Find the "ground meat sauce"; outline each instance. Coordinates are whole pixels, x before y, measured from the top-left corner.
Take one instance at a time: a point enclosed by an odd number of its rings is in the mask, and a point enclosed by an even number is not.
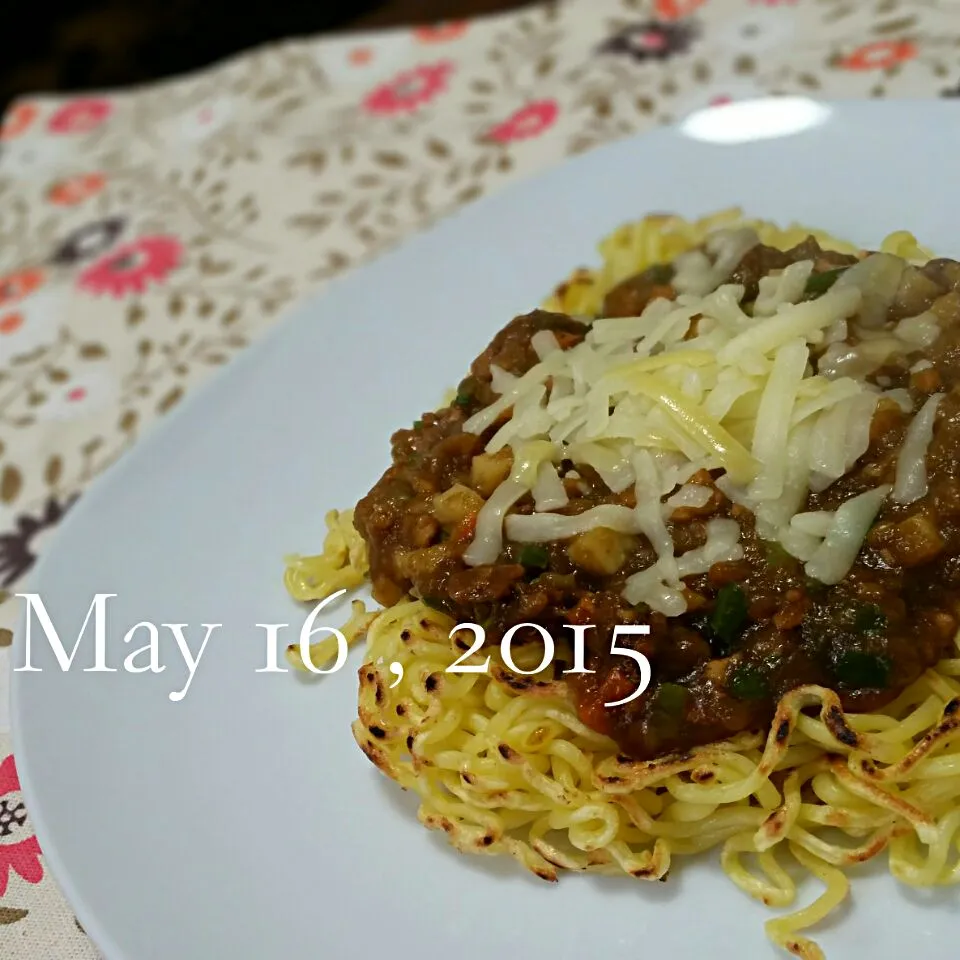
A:
[[[496,564],[469,568],[460,558],[472,539],[476,512],[511,469],[510,451],[490,456],[483,449],[499,423],[479,437],[462,432],[465,419],[497,398],[490,385],[490,364],[520,375],[538,361],[529,339],[539,330],[552,330],[565,350],[582,340],[587,328],[568,316],[536,310],[511,322],[474,363],[453,404],[392,437],[393,464],[355,510],[355,522],[369,549],[374,596],[388,606],[410,593],[459,620],[483,623],[489,643],[498,643],[507,627],[524,622],[540,622],[557,639],[571,634],[564,624],[594,624],[587,634],[587,674],[567,676],[581,717],[589,726],[614,738],[624,753],[645,760],[768,725],[781,695],[800,684],[817,683],[837,690],[847,710],[876,710],[950,652],[960,610],[960,370],[960,263],[933,260],[902,288],[916,303],[895,303],[890,312],[910,316],[930,308],[940,317],[942,332],[933,346],[897,359],[872,376],[885,386],[909,388],[917,410],[930,393],[943,391],[934,438],[927,455],[928,495],[908,506],[885,503],[849,576],[832,588],[806,578],[801,563],[755,534],[751,512],[730,502],[717,489],[705,507],[677,509],[668,522],[678,555],[705,542],[707,519],[730,516],[740,524],[743,560],[715,564],[706,575],[686,578],[688,611],[672,619],[621,599],[625,579],[652,564],[657,557],[646,539],[599,529],[566,541],[531,547],[507,542]],[[833,510],[849,497],[894,480],[897,453],[912,415],[883,399],[873,420],[870,448],[850,473],[807,501],[806,510]],[[857,258],[821,251],[812,239],[785,253],[761,245],[748,252],[731,276],[755,297],[760,276],[802,259],[814,259],[816,275],[849,265]],[[653,296],[673,296],[670,266],[657,266],[611,290],[602,309],[606,316],[637,315]],[[561,512],[578,513],[604,503],[635,506],[633,489],[614,495],[588,466],[564,463],[580,477],[564,481],[571,502]],[[645,693],[624,707],[606,708],[603,703],[626,698],[638,686],[639,674],[632,659],[609,653],[615,625],[650,624],[651,635],[618,639],[649,657],[654,679]],[[533,512],[529,494],[513,508],[517,513]],[[715,477],[705,471],[690,480],[713,487]],[[921,358],[931,366],[909,372]]]

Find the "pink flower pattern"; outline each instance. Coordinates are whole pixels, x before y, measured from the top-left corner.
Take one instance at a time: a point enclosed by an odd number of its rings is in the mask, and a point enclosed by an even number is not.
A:
[[[501,144],[537,137],[554,124],[559,113],[559,107],[555,100],[550,99],[532,102],[521,108],[504,121],[491,128],[487,134],[488,138]]]
[[[49,131],[56,134],[88,133],[104,123],[114,109],[111,101],[101,98],[81,98],[72,101],[59,108],[49,119],[47,125]]]
[[[377,87],[369,93],[363,102],[363,108],[370,113],[384,115],[412,112],[432,100],[446,89],[449,77],[455,67],[451,61],[441,61],[431,65],[421,65],[397,75],[390,81]]]
[[[95,295],[106,294],[118,299],[130,293],[142,293],[151,282],[160,282],[180,264],[184,250],[179,241],[170,236],[153,236],[141,238],[116,250],[93,264],[80,274],[77,283],[80,288]]]
[[[19,796],[20,786],[13,755],[8,755],[0,765],[0,898],[5,894],[11,870],[28,883],[35,884],[40,882],[44,876],[39,843],[26,824],[27,814],[22,800]]]

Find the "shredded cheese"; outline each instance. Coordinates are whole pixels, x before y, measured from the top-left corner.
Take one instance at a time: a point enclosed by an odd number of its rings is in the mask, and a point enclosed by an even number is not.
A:
[[[704,507],[711,499],[713,492],[709,487],[697,484],[690,483],[684,485],[666,501],[666,506],[672,510],[680,508],[691,508],[698,509]]]
[[[926,455],[933,436],[937,408],[944,394],[935,394],[928,399],[914,417],[908,428],[898,456],[892,499],[901,504],[913,503],[927,493]]]
[[[521,543],[545,543],[569,538],[597,527],[604,527],[623,533],[641,533],[641,522],[635,511],[629,508],[611,504],[604,504],[575,515],[564,515],[547,513],[530,515],[512,515],[507,518],[506,533],[511,540]]]
[[[805,260],[788,265],[778,276],[769,276],[761,278],[758,285],[759,289],[753,312],[755,317],[772,316],[782,304],[794,303],[803,295],[805,287],[814,266],[813,261]]]
[[[939,338],[940,328],[938,320],[934,313],[928,311],[917,316],[904,318],[896,326],[896,336],[911,348],[924,348],[930,346]]]
[[[684,293],[705,294],[713,290],[733,269],[747,252],[759,242],[759,237],[753,229],[744,227],[716,231],[705,243],[707,253],[715,255],[712,262],[705,252],[695,251],[680,255],[675,262],[676,272],[673,282],[676,289]]]
[[[866,492],[847,501],[836,510],[830,527],[822,542],[806,563],[804,568],[807,575],[826,584],[834,584],[840,582],[850,570],[874,519],[891,488],[887,485]]]
[[[543,462],[539,468],[536,481],[532,490],[535,503],[535,509],[540,512],[561,508],[567,505],[569,500],[565,487],[559,477],[555,468],[551,463]]]
[[[674,260],[676,300],[653,299],[638,316],[594,319],[580,342],[565,351],[551,331],[537,332],[530,341],[539,361],[519,378],[494,366],[491,385],[498,398],[465,421],[466,432],[488,434],[487,453],[509,446],[515,450],[514,470],[494,491],[477,516],[475,536],[463,559],[472,566],[496,562],[506,537],[520,543],[543,543],[566,539],[599,527],[647,538],[657,556],[654,565],[627,578],[623,598],[674,616],[686,609],[683,577],[706,572],[713,563],[743,557],[736,521],[709,520],[707,544],[677,556],[669,520],[677,508],[706,506],[713,489],[688,481],[698,470],[710,470],[723,494],[753,512],[760,537],[776,541],[805,564],[808,575],[834,584],[848,572],[890,487],[861,494],[834,511],[802,512],[809,493],[823,490],[850,470],[867,450],[876,404],[885,396],[912,410],[909,392],[883,389],[862,379],[891,357],[930,343],[939,329],[931,313],[901,320],[893,329],[878,329],[877,311],[890,305],[903,263],[887,254],[871,256],[845,271],[829,290],[813,299],[805,299],[813,261],[801,261],[761,280],[755,303],[744,309],[745,286],[724,281],[757,239],[750,230],[724,229],[699,250]],[[933,397],[914,418],[898,461],[893,498],[907,504],[927,490],[924,458],[931,439],[938,397]],[[604,505],[566,516],[567,492],[555,466],[563,460],[591,469],[613,493],[635,492],[636,506]],[[534,506],[514,514],[511,509],[527,495]]]
[[[756,469],[756,463],[748,451],[719,422],[708,416],[702,408],[691,402],[679,390],[657,375],[652,374],[637,384],[637,392],[655,401],[676,426],[707,453],[714,453],[734,480],[745,480],[752,476]]]
[[[815,334],[829,326],[837,320],[847,318],[855,313],[861,301],[860,291],[855,287],[841,290],[832,289],[817,299],[803,303],[781,307],[776,315],[757,324],[730,340],[718,354],[718,360],[724,363],[736,362],[740,356],[756,353],[767,354],[798,336],[816,342]]]
[[[554,333],[549,330],[540,330],[531,337],[531,345],[537,354],[539,359],[543,360],[552,353],[559,351],[561,348]]]
[[[780,347],[762,395],[756,417],[752,454],[761,467],[751,487],[751,495],[758,499],[777,499],[782,492],[786,467],[786,452],[791,414],[796,402],[797,394],[808,361],[808,350],[802,339],[795,339]]]
[[[559,455],[555,444],[544,441],[538,441],[524,445],[517,453],[510,476],[496,488],[477,515],[474,539],[463,555],[464,563],[473,566],[494,563],[502,550],[503,522],[508,510],[534,486],[541,463]]]

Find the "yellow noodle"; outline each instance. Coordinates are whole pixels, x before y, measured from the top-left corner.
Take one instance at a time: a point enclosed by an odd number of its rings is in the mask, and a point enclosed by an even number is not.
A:
[[[844,869],[887,851],[891,872],[903,882],[921,887],[960,881],[957,848],[960,825],[960,745],[948,738],[936,756],[905,767],[881,787],[876,776],[899,768],[915,751],[918,740],[944,724],[945,697],[931,710],[929,676],[918,680],[910,697],[901,697],[901,714],[878,735],[864,735],[856,750],[838,740],[823,719],[838,701],[830,691],[815,687],[800,688],[783,699],[775,726],[786,718],[792,730],[790,742],[779,742],[771,733],[763,747],[751,736],[694,750],[690,757],[642,764],[620,758],[614,743],[582,726],[568,701],[540,697],[535,690],[517,691],[489,675],[442,675],[430,692],[421,681],[460,655],[446,635],[454,621],[414,601],[403,618],[371,624],[369,660],[360,670],[359,718],[353,726],[358,744],[381,769],[405,786],[414,785],[422,801],[420,819],[430,828],[443,830],[458,851],[510,855],[539,876],[555,881],[558,870],[626,873],[646,879],[662,878],[673,859],[720,846],[722,867],[740,888],[771,906],[790,906],[796,893],[775,852],[782,847],[825,884],[826,890],[813,904],[767,925],[771,940],[803,957],[820,957],[819,948],[799,932],[821,919],[848,895]],[[382,689],[392,677],[385,666],[396,659],[404,665],[404,677],[394,690]],[[420,713],[397,717],[395,706],[415,698],[423,701]],[[812,703],[821,709],[816,728],[800,722],[801,710]],[[463,717],[480,712],[486,718],[479,732],[463,727]],[[878,728],[853,716],[844,718],[851,729]],[[923,779],[923,764],[941,763],[933,778]],[[812,787],[818,802],[800,801],[804,784]],[[748,870],[741,857],[754,854],[760,873]],[[787,771],[779,786],[768,777],[773,768]],[[682,775],[696,772],[703,782]]]
[[[828,865],[792,842],[789,850],[802,865],[824,883],[826,889],[814,903],[788,916],[766,922],[766,929],[772,941],[805,960],[823,960],[823,954],[818,945],[804,937],[798,936],[798,932],[821,921],[845,899],[848,893],[849,883],[842,871]]]
[[[357,536],[353,526],[353,510],[339,512],[331,509],[326,516],[328,532],[320,555],[304,557],[297,555],[286,558],[284,583],[291,596],[300,601],[322,600],[341,589],[351,589],[361,585],[369,569],[368,561],[362,540]]]
[[[750,896],[768,906],[785,907],[791,905],[795,898],[795,887],[791,879],[778,863],[772,851],[764,851],[757,854],[757,861],[762,871],[762,875],[751,873],[743,863],[741,855],[745,853],[757,853],[753,838],[750,834],[744,833],[727,839],[721,854],[721,864],[733,882]]]

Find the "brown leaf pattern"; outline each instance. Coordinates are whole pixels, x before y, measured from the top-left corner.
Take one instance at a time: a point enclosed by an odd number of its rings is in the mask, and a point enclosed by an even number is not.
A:
[[[0,143],[0,579],[0,591],[16,592],[35,555],[36,534],[56,524],[90,482],[134,444],[141,432],[275,324],[287,308],[313,294],[340,273],[359,265],[465,204],[595,146],[667,123],[711,102],[766,92],[841,97],[960,96],[960,32],[949,0],[706,1],[684,18],[669,14],[677,5],[640,0],[566,0],[472,22],[453,39],[425,43],[414,30],[270,44],[199,74],[102,97],[104,121],[68,134],[54,132],[49,125],[68,100],[34,97],[34,122]],[[62,922],[58,935],[83,940],[70,912],[46,903]],[[58,897],[50,880],[17,896]],[[20,920],[19,907],[3,905],[0,924]],[[10,607],[0,599],[0,627],[7,628]],[[31,902],[27,928],[43,912]]]

